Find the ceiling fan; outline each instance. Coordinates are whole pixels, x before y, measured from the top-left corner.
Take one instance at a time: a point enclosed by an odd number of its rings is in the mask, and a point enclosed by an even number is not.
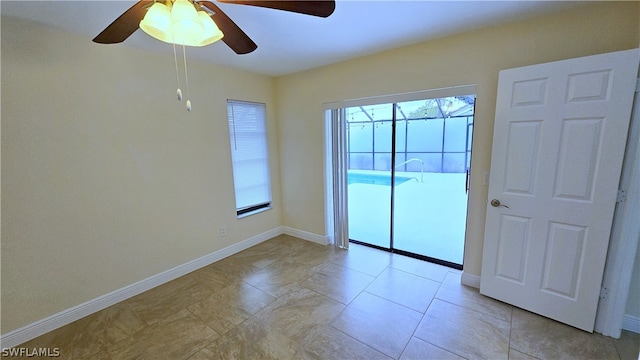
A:
[[[221,39],[237,54],[246,54],[255,50],[257,46],[220,8],[210,1],[189,0],[195,7],[206,11],[225,36]],[[147,11],[156,1],[152,0],[140,0],[121,15],[92,40],[97,43],[104,44],[120,43],[125,40],[139,28],[140,21],[144,18]],[[335,8],[335,0],[322,0],[318,1],[304,0],[282,1],[248,0],[217,0],[223,3],[254,6],[274,9],[321,17],[327,17],[332,14]]]

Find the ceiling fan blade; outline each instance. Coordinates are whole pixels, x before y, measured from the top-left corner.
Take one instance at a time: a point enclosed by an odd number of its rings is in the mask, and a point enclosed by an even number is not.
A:
[[[222,39],[232,50],[238,54],[246,54],[255,50],[257,46],[225,13],[210,1],[198,1],[198,3],[209,9],[213,14],[211,15],[213,20],[223,33],[225,35]]]
[[[329,0],[321,1],[307,0],[281,1],[249,0],[219,0],[220,2],[255,6],[281,10],[322,17],[327,17],[332,14],[335,9],[335,1]]]
[[[152,0],[141,0],[134,5],[122,14],[98,35],[93,40],[93,42],[104,44],[108,44],[119,43],[125,40],[139,28],[139,24],[145,15],[147,5],[153,2]]]

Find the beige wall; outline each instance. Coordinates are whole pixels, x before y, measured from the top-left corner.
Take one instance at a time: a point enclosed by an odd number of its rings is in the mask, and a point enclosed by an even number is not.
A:
[[[1,333],[7,332],[274,228],[282,224],[273,78],[226,68],[189,62],[190,88],[193,111],[189,114],[175,98],[176,78],[172,55],[138,51],[123,45],[97,45],[87,39],[52,30],[28,22],[2,17],[2,255],[1,259],[2,289]],[[266,102],[268,112],[274,209],[242,219],[236,219],[226,108],[226,98]],[[228,225],[228,237],[219,238],[219,225]]]
[[[410,46],[283,77],[277,79],[276,92],[282,173],[284,225],[320,234],[325,234],[323,186],[323,122],[322,103],[357,98],[477,83],[477,98],[473,145],[471,184],[464,263],[465,272],[480,275],[487,192],[483,177],[484,172],[489,171],[498,73],[502,69],[638,47],[638,2],[610,2],[593,5],[573,11],[481,30]]]

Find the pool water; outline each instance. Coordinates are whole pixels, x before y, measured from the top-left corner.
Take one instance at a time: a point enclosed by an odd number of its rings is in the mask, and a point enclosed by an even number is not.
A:
[[[348,185],[355,184],[361,184],[382,185],[391,186],[391,174],[376,174],[354,173],[348,173]],[[395,176],[395,184],[396,186],[413,179],[416,179],[413,177],[399,176]]]

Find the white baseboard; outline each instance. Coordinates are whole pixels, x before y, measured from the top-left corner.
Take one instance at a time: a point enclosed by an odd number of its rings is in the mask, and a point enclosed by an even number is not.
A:
[[[623,318],[623,322],[622,329],[630,331],[636,333],[640,333],[640,317],[633,316],[631,315],[625,314]]]
[[[281,226],[239,242],[227,247],[142,280],[60,312],[0,336],[0,348],[8,348],[16,346],[30,340],[89,315],[137,295],[203,267],[265,241],[285,232],[285,228]],[[302,237],[296,234],[299,230],[290,229],[297,235],[291,234],[293,236]]]
[[[467,273],[463,271],[463,272],[461,276],[461,283],[464,285],[479,289],[481,280],[480,276]]]
[[[323,245],[328,245],[330,242],[328,236],[324,236],[288,227],[284,227],[283,233],[292,236],[305,240],[317,243]]]

